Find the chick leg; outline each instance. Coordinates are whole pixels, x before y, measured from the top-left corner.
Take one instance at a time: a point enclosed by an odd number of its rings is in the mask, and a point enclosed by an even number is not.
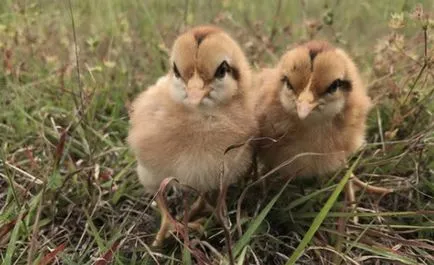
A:
[[[171,230],[173,229],[171,221],[172,218],[166,205],[164,201],[163,195],[159,194],[158,194],[156,198],[157,205],[160,210],[161,216],[161,222],[160,227],[152,244],[153,247],[158,247],[162,246],[164,241],[169,235]]]
[[[181,226],[181,223],[173,218],[168,210],[162,194],[157,194],[156,201],[157,205],[160,210],[161,214],[161,222],[160,227],[152,244],[153,247],[162,247],[164,240],[170,236],[170,232],[177,232],[178,230],[176,226]],[[187,214],[187,227],[200,233],[203,233],[203,223],[207,220],[204,218],[200,218],[192,222],[190,222],[192,216],[191,211],[188,211],[184,214]],[[205,208],[207,202],[200,196],[194,204],[197,204],[193,210],[197,213],[194,213],[195,215]]]

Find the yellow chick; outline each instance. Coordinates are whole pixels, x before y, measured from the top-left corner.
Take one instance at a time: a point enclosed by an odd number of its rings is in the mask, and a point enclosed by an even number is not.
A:
[[[281,59],[276,68],[272,69],[265,69],[260,75],[260,88],[261,92],[257,106],[256,115],[260,122],[261,136],[274,138],[276,142],[263,147],[260,151],[260,156],[267,165],[274,168],[284,162],[296,157],[294,161],[280,169],[281,174],[288,177],[301,176],[320,176],[333,172],[345,164],[347,157],[364,144],[367,115],[371,107],[371,101],[367,94],[367,90],[361,79],[357,68],[353,61],[342,49],[336,48],[324,41],[310,41],[287,52]],[[296,156],[303,153],[320,153],[315,155]]]
[[[170,57],[170,71],[153,85],[139,95],[133,102],[130,117],[131,125],[128,138],[129,145],[137,157],[138,165],[137,170],[139,179],[149,194],[157,191],[162,180],[168,177],[174,177],[182,184],[190,186],[200,192],[206,192],[219,188],[222,169],[224,164],[223,182],[230,185],[247,172],[251,165],[252,148],[248,143],[224,154],[226,149],[232,145],[245,143],[258,133],[258,125],[253,115],[249,98],[252,84],[250,67],[248,61],[240,47],[226,32],[214,26],[198,26],[184,33],[175,40]],[[162,224],[153,245],[160,245],[168,230],[167,209],[162,209],[161,202],[157,201],[162,212]]]

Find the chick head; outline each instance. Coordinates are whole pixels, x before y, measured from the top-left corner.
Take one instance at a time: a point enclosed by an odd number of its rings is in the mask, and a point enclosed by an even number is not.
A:
[[[334,117],[344,109],[346,100],[353,87],[353,74],[351,73],[350,58],[341,50],[333,47],[328,43],[324,41],[310,41],[287,52],[282,58],[279,63],[278,68],[280,72],[280,84],[282,87],[280,94],[280,99],[285,110],[298,116],[300,120],[311,121],[317,122],[321,120],[326,120]]]
[[[171,79],[171,93],[174,100],[193,108],[205,107],[212,108],[230,102],[232,98],[242,93],[245,88],[250,86],[251,74],[248,62],[240,47],[229,35],[219,28],[212,26],[198,26],[186,32],[178,37],[175,41],[172,50],[170,61],[171,69],[169,75]]]

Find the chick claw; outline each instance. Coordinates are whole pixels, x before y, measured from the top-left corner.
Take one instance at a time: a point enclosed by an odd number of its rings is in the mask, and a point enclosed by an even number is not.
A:
[[[152,244],[153,247],[159,247],[163,246],[164,240],[170,237],[171,232],[182,234],[184,227],[183,223],[180,222],[173,218],[168,210],[163,197],[161,196],[157,196],[156,201],[157,205],[161,212],[161,223],[160,228],[156,235],[155,239]],[[188,213],[187,219],[188,217],[187,228],[196,231],[200,234],[204,234],[204,229],[203,225],[206,221],[206,218],[199,218],[193,221],[189,221],[197,215],[205,210],[210,207],[210,206],[201,195],[194,203],[192,209]]]
[[[183,224],[173,219],[173,222],[169,220],[168,221],[168,217],[162,217],[162,220],[159,231],[158,231],[156,236],[152,244],[152,247],[154,247],[158,248],[163,246],[164,240],[170,237],[171,233],[175,232],[176,233],[182,234],[181,230],[184,229]],[[196,231],[200,234],[204,233],[204,229],[203,224],[206,220],[206,218],[200,218],[196,220],[191,222],[187,222],[187,227],[192,230]]]

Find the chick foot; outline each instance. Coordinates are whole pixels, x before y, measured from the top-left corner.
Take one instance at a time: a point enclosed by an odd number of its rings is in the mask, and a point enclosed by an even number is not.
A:
[[[372,193],[376,194],[383,195],[394,192],[394,190],[389,188],[380,187],[371,185],[362,181],[354,175],[353,175],[351,179],[352,182],[357,186],[359,190],[363,190],[368,193]]]
[[[185,229],[183,223],[173,218],[168,209],[164,200],[163,196],[159,194],[156,199],[157,205],[160,210],[161,214],[161,222],[160,227],[152,244],[152,247],[162,247],[165,239],[169,238],[172,232],[181,233]],[[201,234],[205,231],[203,225],[206,221],[206,218],[199,218],[193,221],[190,221],[197,215],[207,206],[207,202],[200,196],[193,206],[191,210],[187,212],[187,228],[195,231]]]
[[[193,204],[190,210],[189,211],[189,220],[193,220],[197,217],[204,214],[208,213],[212,213],[214,211],[214,207],[208,202],[206,198],[207,194],[206,193],[202,193]]]
[[[394,192],[394,190],[389,188],[380,187],[371,185],[362,181],[354,175],[352,175],[345,188],[345,194],[346,198],[350,205],[350,210],[355,211],[357,207],[356,196],[355,194],[356,190],[361,190],[367,193],[383,195]],[[359,220],[357,215],[353,217],[353,222],[357,224]]]

